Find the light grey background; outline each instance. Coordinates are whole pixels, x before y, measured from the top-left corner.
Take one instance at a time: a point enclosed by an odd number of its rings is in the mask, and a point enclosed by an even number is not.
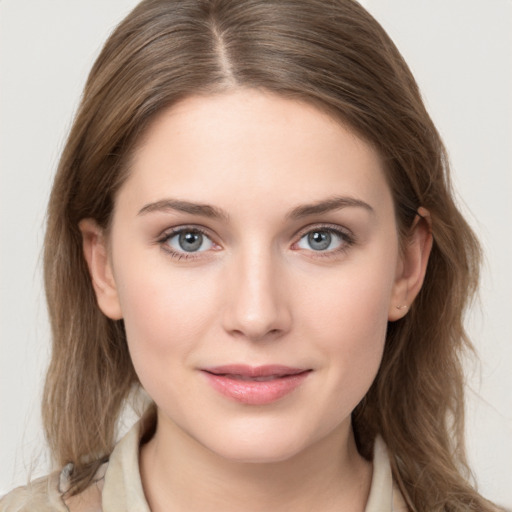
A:
[[[448,147],[462,207],[484,243],[486,257],[480,306],[473,309],[468,324],[482,364],[468,366],[468,449],[481,491],[488,497],[512,508],[512,340],[510,325],[512,310],[512,6],[511,0],[365,0],[364,4],[390,33],[415,73],[428,107]],[[0,494],[26,481],[31,470],[33,476],[46,472],[44,443],[40,425],[39,400],[49,348],[49,338],[41,279],[41,245],[43,237],[44,213],[53,174],[89,68],[110,31],[135,4],[136,0],[0,0],[0,397]]]

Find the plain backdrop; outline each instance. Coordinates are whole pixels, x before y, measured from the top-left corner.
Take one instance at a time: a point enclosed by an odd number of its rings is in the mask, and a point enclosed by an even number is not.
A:
[[[512,313],[512,6],[511,0],[368,0],[363,3],[391,35],[414,72],[429,109],[449,149],[460,204],[483,242],[486,256],[480,305],[472,309],[467,322],[482,363],[468,365],[468,451],[482,494],[512,508],[512,340],[510,324]],[[44,230],[44,214],[52,177],[89,68],[110,31],[137,2],[132,0],[0,0],[0,340],[0,494],[48,469],[40,423],[39,401],[49,350],[49,334],[41,282],[41,246]]]

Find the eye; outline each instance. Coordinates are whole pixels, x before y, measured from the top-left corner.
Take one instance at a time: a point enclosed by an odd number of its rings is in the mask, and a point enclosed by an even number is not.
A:
[[[331,228],[318,228],[309,231],[303,235],[297,243],[297,247],[301,249],[312,250],[318,252],[329,252],[338,250],[344,248],[352,243],[349,235],[339,230]]]
[[[172,233],[166,236],[164,242],[172,252],[181,253],[194,253],[206,251],[213,247],[213,242],[206,234],[196,229],[186,228]]]

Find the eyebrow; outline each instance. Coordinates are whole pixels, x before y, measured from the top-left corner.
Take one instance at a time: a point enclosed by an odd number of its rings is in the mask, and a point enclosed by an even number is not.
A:
[[[143,215],[154,212],[159,212],[178,211],[200,216],[227,221],[229,220],[229,215],[222,209],[207,204],[197,203],[175,199],[166,199],[145,205],[138,213],[138,215]],[[355,198],[343,196],[335,196],[314,203],[297,206],[287,213],[286,218],[297,220],[306,217],[325,213],[349,207],[355,207],[362,208],[374,214],[374,209],[367,203],[361,200]]]
[[[287,217],[293,219],[298,219],[317,214],[321,214],[349,207],[355,207],[362,208],[373,214],[375,213],[373,208],[367,203],[361,200],[355,198],[343,196],[334,196],[311,204],[301,205],[294,208],[287,214]]]
[[[138,213],[138,215],[142,215],[153,212],[159,212],[178,211],[187,213],[216,219],[229,220],[228,214],[222,210],[213,206],[209,205],[174,199],[166,199],[145,205]]]

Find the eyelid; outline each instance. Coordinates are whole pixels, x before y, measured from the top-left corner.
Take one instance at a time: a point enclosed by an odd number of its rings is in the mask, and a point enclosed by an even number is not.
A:
[[[166,240],[172,236],[180,233],[188,231],[201,233],[211,239],[212,239],[211,233],[205,228],[198,225],[189,224],[176,226],[169,228],[167,228],[161,232],[161,234],[157,236],[157,241],[161,241]]]
[[[316,224],[311,224],[305,227],[298,231],[295,237],[298,241],[305,235],[312,231],[319,230],[317,231],[323,230],[340,234],[344,237],[355,241],[355,236],[352,231],[345,227],[343,227],[337,224],[323,223]]]

